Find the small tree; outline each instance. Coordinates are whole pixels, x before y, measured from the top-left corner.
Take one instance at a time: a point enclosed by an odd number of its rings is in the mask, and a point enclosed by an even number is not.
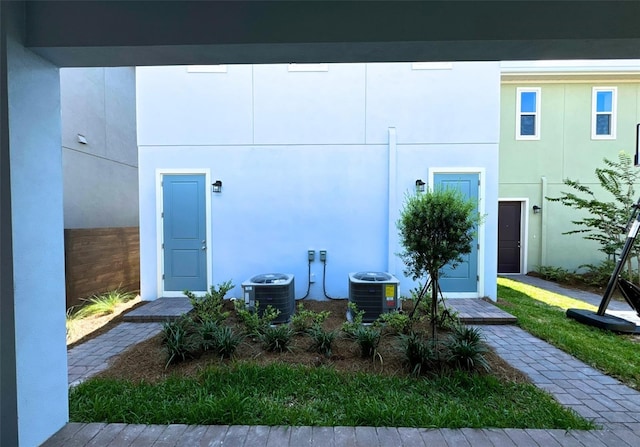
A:
[[[405,273],[415,280],[424,279],[429,276],[432,284],[431,309],[431,325],[433,340],[437,337],[436,327],[440,269],[450,263],[453,268],[462,262],[462,256],[471,252],[471,246],[479,219],[478,214],[474,212],[475,204],[471,201],[465,199],[459,191],[446,188],[408,196],[397,225],[399,230],[400,241],[404,249],[399,255],[406,265]]]
[[[563,183],[570,188],[572,192],[562,192],[560,197],[545,197],[549,200],[559,202],[568,207],[587,212],[589,216],[571,221],[577,228],[562,234],[582,234],[584,239],[596,241],[601,245],[599,250],[607,255],[607,259],[615,261],[626,239],[626,227],[635,198],[635,191],[634,186],[638,181],[640,176],[634,166],[630,155],[621,150],[618,155],[618,160],[614,161],[604,158],[605,167],[600,167],[595,169],[596,176],[603,190],[610,194],[610,201],[604,201],[598,198],[590,187],[582,184],[577,180],[565,179]],[[631,254],[639,257],[637,247]],[[628,262],[629,273],[631,273],[631,263],[630,258]]]

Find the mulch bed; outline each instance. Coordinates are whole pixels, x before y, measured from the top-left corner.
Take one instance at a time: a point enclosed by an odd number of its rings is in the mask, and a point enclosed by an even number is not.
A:
[[[389,375],[407,376],[409,373],[405,365],[398,335],[383,334],[378,350],[381,355],[373,360],[360,358],[358,343],[344,336],[337,337],[330,358],[308,350],[311,340],[308,335],[299,334],[294,337],[291,352],[275,353],[265,351],[259,340],[248,337],[239,345],[233,360],[221,360],[215,354],[207,353],[198,358],[166,367],[167,356],[160,334],[134,346],[114,359],[109,368],[99,376],[136,381],[143,380],[153,382],[162,380],[172,375],[187,376],[195,376],[204,368],[211,365],[218,365],[235,361],[250,361],[265,365],[277,362],[314,367],[327,364],[339,371],[352,373],[361,372]],[[317,312],[328,310],[331,314],[324,324],[326,330],[340,329],[345,319],[347,304],[346,300],[320,301],[304,301],[304,308]],[[529,382],[527,376],[513,368],[491,350],[485,355],[492,368],[491,374],[506,381]],[[237,333],[242,333],[243,329],[232,310],[231,315],[226,321]],[[417,328],[421,331],[428,331],[428,324],[422,321]],[[412,304],[405,301],[405,311],[410,311]],[[233,304],[227,301],[226,305],[230,311]],[[440,337],[446,337],[446,333],[442,332]]]

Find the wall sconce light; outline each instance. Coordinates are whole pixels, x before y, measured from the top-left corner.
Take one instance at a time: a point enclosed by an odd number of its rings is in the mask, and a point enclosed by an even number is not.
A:
[[[217,180],[213,183],[212,184],[212,192],[216,193],[220,193],[222,188],[222,182],[221,180]]]
[[[420,179],[415,180],[415,184],[416,192],[424,192],[425,190],[425,182]]]
[[[535,205],[532,207],[533,211],[534,214],[538,214],[540,213],[542,208],[540,206],[536,205]]]

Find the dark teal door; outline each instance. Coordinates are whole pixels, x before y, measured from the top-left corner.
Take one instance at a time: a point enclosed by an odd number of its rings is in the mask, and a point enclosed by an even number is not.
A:
[[[443,293],[462,293],[477,292],[478,274],[478,240],[476,235],[472,243],[472,250],[469,254],[464,256],[464,261],[454,269],[448,265],[441,269],[440,286]],[[479,174],[475,173],[436,173],[434,176],[434,188],[454,188],[460,191],[465,198],[473,200],[476,206],[475,211],[477,214],[478,206]]]
[[[207,289],[206,262],[206,255],[207,243],[206,239],[205,192],[205,175],[164,175],[162,184],[163,190],[163,241],[164,263],[164,291],[203,291]]]

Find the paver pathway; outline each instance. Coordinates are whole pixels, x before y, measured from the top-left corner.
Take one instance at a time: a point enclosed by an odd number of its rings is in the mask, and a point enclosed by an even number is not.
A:
[[[373,427],[345,427],[231,426],[188,426],[180,424],[163,425],[91,424],[69,423],[41,447],[81,447],[98,446],[121,447],[189,447],[197,446],[260,447],[428,447],[445,447],[481,446],[498,447],[545,447],[566,446],[595,447],[604,446],[637,447],[640,443],[640,436],[628,430],[592,431],[489,429],[428,429]]]
[[[68,376],[70,385],[75,385],[107,368],[109,359],[125,350],[131,346],[147,339],[159,333],[162,327],[161,323],[130,323],[122,322],[107,332],[68,350]]]
[[[600,372],[558,349],[515,326],[482,326],[481,328],[488,342],[500,356],[513,366],[527,374],[535,385],[549,392],[562,404],[573,409],[585,418],[593,420],[605,428],[614,429],[631,429],[640,433],[640,393],[612,378]]]

